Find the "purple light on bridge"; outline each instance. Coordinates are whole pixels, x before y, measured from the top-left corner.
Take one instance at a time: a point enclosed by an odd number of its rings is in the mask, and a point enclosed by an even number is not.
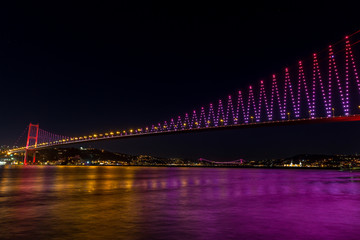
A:
[[[329,56],[331,56],[329,59],[329,80],[331,75],[330,71],[334,70],[336,82],[338,87],[339,93],[341,100],[344,113],[345,116],[349,115],[349,110],[348,105],[346,102],[346,98],[344,98],[344,95],[340,80],[334,55],[332,46],[330,44],[329,49]],[[346,96],[346,93],[345,94]]]

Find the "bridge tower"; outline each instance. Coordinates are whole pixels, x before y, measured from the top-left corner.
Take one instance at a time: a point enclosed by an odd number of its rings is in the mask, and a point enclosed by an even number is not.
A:
[[[30,123],[28,129],[28,133],[26,145],[24,160],[24,165],[27,165],[28,163],[28,156],[30,152],[33,152],[33,163],[35,163],[35,153],[37,145],[39,128],[39,124],[34,124]],[[29,148],[30,147],[32,148]]]

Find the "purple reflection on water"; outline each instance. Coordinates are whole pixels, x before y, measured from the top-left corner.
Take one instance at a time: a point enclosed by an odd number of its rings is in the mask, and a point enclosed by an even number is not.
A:
[[[128,167],[29,167],[6,167],[0,169],[0,226],[7,231],[0,231],[0,239],[208,239],[359,239],[357,232],[360,226],[360,172],[339,172],[335,170],[309,170],[209,168],[162,168]]]

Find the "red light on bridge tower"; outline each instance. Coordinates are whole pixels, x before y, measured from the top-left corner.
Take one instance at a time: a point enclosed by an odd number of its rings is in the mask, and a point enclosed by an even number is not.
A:
[[[26,146],[24,160],[24,165],[27,165],[28,161],[28,154],[30,151],[34,151],[33,156],[33,163],[35,163],[35,150],[37,146],[38,136],[39,128],[39,124],[33,124],[31,123],[29,124],[28,133]],[[29,149],[29,147],[33,148],[35,149]]]

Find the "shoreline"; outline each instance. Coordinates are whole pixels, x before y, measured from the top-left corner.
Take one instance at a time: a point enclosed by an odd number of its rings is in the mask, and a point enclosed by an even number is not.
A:
[[[114,166],[119,167],[152,167],[173,168],[182,168],[180,167],[187,168],[230,168],[249,169],[296,169],[327,170],[331,170],[348,171],[352,171],[352,169],[342,169],[339,167],[283,167],[279,166],[275,167],[257,166],[207,166],[185,165],[40,165],[34,164],[36,165],[25,165],[28,166],[59,166],[80,167],[105,167],[109,166],[114,167]],[[3,166],[26,166],[24,165],[0,165]]]

